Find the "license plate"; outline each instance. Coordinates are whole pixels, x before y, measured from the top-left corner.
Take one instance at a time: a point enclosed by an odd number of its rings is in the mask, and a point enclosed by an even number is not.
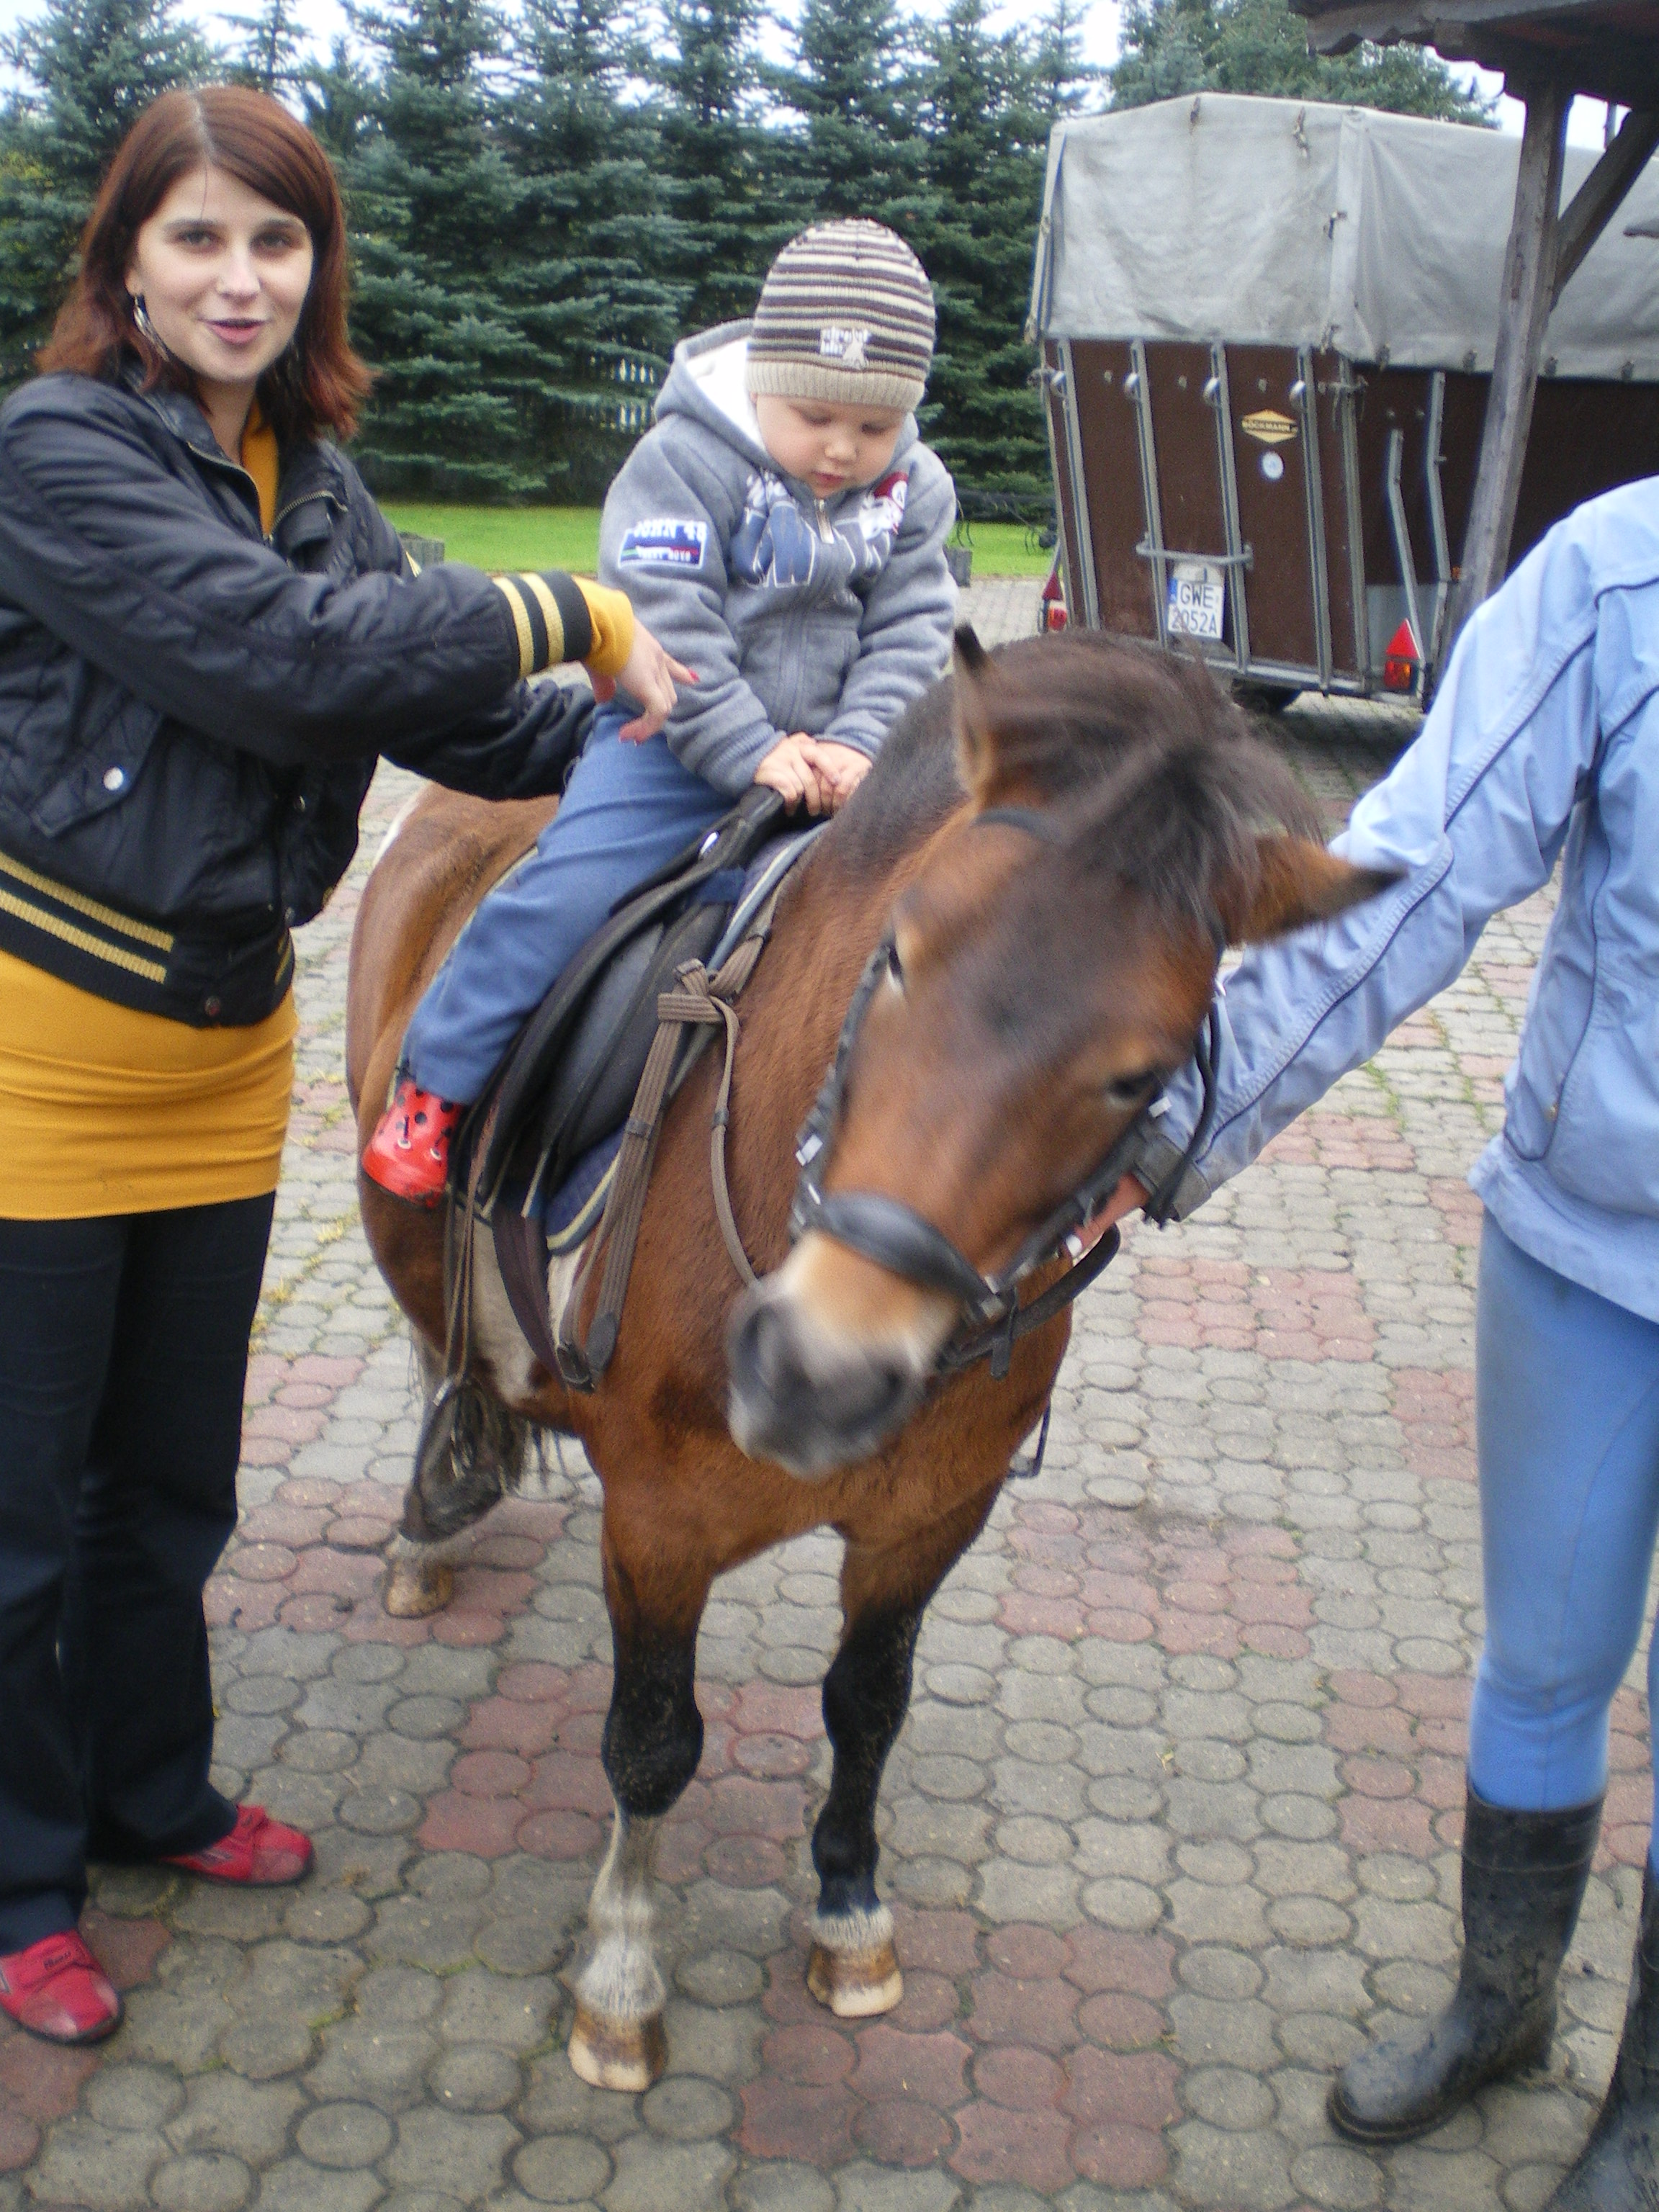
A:
[[[1221,567],[1203,562],[1179,561],[1172,564],[1168,584],[1167,629],[1170,634],[1215,641],[1222,641],[1225,599],[1225,577]]]

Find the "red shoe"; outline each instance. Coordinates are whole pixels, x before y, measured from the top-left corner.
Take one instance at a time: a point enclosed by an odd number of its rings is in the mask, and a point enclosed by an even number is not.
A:
[[[362,1158],[362,1170],[370,1179],[395,1195],[431,1206],[442,1201],[447,1176],[449,1136],[463,1115],[463,1107],[418,1089],[412,1078],[404,1078],[374,1131]]]
[[[165,1856],[160,1863],[178,1867],[213,1881],[255,1887],[283,1886],[297,1882],[310,1870],[314,1855],[311,1839],[301,1832],[271,1819],[261,1806],[240,1805],[233,1830],[217,1843],[193,1853]]]
[[[19,1952],[0,1957],[0,2008],[29,2033],[66,2045],[99,2042],[112,2034],[122,2018],[122,2001],[78,1932],[72,1930],[45,1938]]]

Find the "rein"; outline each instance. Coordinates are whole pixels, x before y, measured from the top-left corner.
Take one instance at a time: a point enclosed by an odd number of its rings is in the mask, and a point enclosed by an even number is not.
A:
[[[792,1243],[811,1231],[823,1234],[906,1280],[961,1304],[963,1316],[936,1358],[935,1373],[951,1376],[988,1358],[994,1379],[1008,1372],[1013,1344],[1061,1312],[1115,1258],[1121,1240],[1115,1225],[1085,1252],[1079,1237],[1120,1182],[1162,1097],[1161,1088],[1147,1100],[1095,1169],[1024,1238],[1006,1266],[989,1274],[976,1267],[946,1235],[902,1200],[882,1193],[822,1189],[852,1056],[868,1006],[894,950],[890,931],[873,951],[854,991],[828,1073],[797,1143],[796,1157],[800,1172],[789,1222]],[[1212,1004],[1194,1050],[1202,1084],[1201,1114],[1185,1152],[1143,1209],[1161,1227],[1170,1218],[1182,1181],[1207,1137],[1214,1110],[1218,1018]],[[1006,824],[1052,843],[1060,834],[1051,818],[1035,809],[990,808],[975,817],[973,826]],[[1067,1250],[1073,1262],[1065,1275],[1022,1305],[1018,1293],[1026,1278]]]

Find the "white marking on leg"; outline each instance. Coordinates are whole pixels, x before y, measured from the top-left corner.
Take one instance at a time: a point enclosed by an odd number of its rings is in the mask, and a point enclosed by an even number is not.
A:
[[[862,1909],[831,1917],[815,1911],[812,1924],[813,1947],[808,1961],[807,1986],[811,1994],[839,2018],[869,2018],[893,2010],[902,1999],[903,1982],[894,1948],[892,1917],[886,1905],[878,1904],[873,1911]]]
[[[890,1910],[884,1904],[878,1904],[873,1911],[862,1909],[830,1917],[815,1908],[811,1925],[811,1941],[836,1954],[860,1956],[874,1953],[894,1942],[894,1924]]]
[[[653,1887],[662,1823],[661,1817],[631,1818],[617,1805],[609,1850],[594,1885],[587,1915],[595,1949],[577,1984],[578,1999],[596,2019],[609,2027],[627,2027],[656,2017],[663,2009],[666,1995],[652,1947]]]
[[[471,1344],[476,1355],[488,1365],[496,1396],[516,1412],[532,1413],[538,1366],[514,1313],[501,1273],[493,1233],[481,1224],[475,1232],[472,1284]]]

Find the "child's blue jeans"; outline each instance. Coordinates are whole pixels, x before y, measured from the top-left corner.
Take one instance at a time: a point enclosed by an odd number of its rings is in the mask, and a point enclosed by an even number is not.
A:
[[[477,1097],[521,1024],[616,903],[729,811],[733,802],[681,764],[661,734],[638,744],[619,738],[625,714],[609,707],[599,710],[555,819],[542,834],[534,853],[483,901],[420,1004],[407,1033],[404,1055],[419,1087],[449,1100],[469,1103]]]
[[[1593,1800],[1607,1785],[1608,1708],[1638,1643],[1659,1521],[1659,1326],[1565,1279],[1519,1249],[1486,1215],[1480,1249],[1476,1352],[1477,1425],[1486,1633],[1475,1683],[1470,1722],[1469,1778],[1482,1798],[1510,1810],[1558,1811]],[[1650,1711],[1659,1710],[1659,1667],[1650,1654]]]

